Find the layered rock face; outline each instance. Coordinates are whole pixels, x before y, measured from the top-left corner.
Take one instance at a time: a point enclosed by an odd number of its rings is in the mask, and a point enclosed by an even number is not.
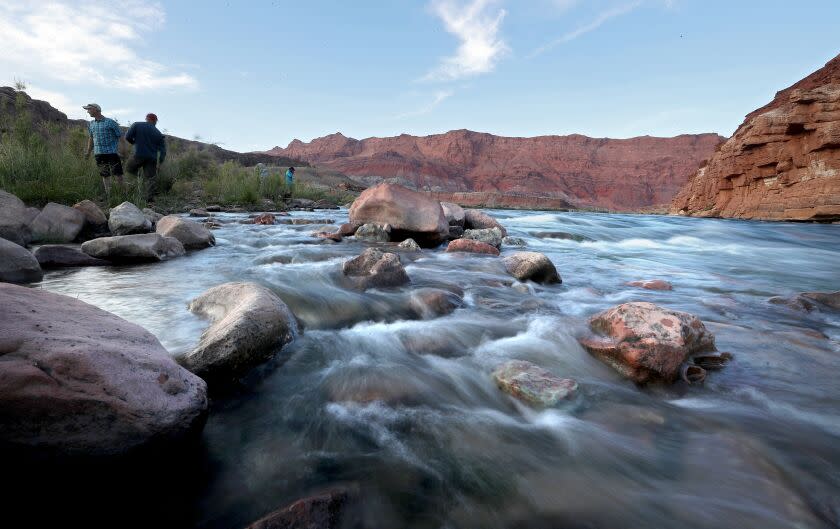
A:
[[[672,138],[640,137],[622,140],[594,138],[579,135],[524,138],[504,137],[458,129],[444,134],[421,137],[406,135],[395,137],[356,140],[337,133],[305,143],[294,139],[287,148],[274,147],[268,154],[292,157],[328,167],[372,184],[385,180],[442,194],[439,198],[454,199],[452,193],[483,192],[473,199],[485,204],[493,200],[491,196],[519,196],[525,207],[541,196],[555,198],[560,208],[569,205],[592,206],[624,210],[657,204],[667,204],[704,159],[708,158],[723,138],[715,134],[683,135]]]
[[[779,92],[771,103],[749,114],[735,133],[694,176],[673,201],[670,208],[672,214],[708,217],[727,217],[770,220],[840,220],[840,54],[821,69],[790,87]]]

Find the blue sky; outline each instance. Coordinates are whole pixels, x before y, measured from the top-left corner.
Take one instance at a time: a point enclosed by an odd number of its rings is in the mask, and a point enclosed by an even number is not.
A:
[[[337,131],[358,138],[405,133],[423,135],[463,128],[511,136],[579,133],[595,137],[668,136],[683,133],[715,132],[729,136],[747,113],[769,101],[777,90],[792,84],[840,53],[840,0],[765,1],[659,0],[531,0],[254,1],[22,0],[0,0],[0,85],[23,79],[34,97],[48,100],[73,117],[83,117],[82,103],[99,102],[105,114],[127,123],[156,111],[162,129],[185,138],[199,137],[236,150],[265,150],[297,138],[305,141]]]

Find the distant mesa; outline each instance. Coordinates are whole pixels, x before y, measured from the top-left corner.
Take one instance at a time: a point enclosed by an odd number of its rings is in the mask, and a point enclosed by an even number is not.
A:
[[[671,138],[640,137],[627,139],[590,138],[583,135],[524,137],[504,137],[461,129],[441,134],[420,137],[403,134],[397,137],[354,139],[337,132],[306,143],[295,139],[286,148],[274,147],[267,154],[299,159],[343,173],[370,186],[386,180],[420,190],[433,191],[438,198],[476,206],[496,202],[501,207],[592,207],[619,210],[630,210],[658,204],[668,204],[702,161],[710,157],[724,138],[716,134],[683,135]]]

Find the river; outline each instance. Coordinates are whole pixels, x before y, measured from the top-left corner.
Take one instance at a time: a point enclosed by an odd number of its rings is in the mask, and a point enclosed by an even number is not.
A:
[[[169,506],[185,524],[203,528],[240,527],[310,492],[336,484],[356,484],[365,500],[364,515],[374,528],[618,527],[745,528],[831,527],[840,517],[840,315],[826,312],[801,313],[767,301],[771,296],[840,289],[840,226],[632,215],[498,210],[490,212],[531,250],[548,254],[563,278],[562,285],[514,287],[499,258],[430,250],[401,254],[412,284],[407,288],[360,293],[343,286],[340,264],[368,246],[350,239],[333,245],[309,235],[318,225],[239,225],[244,215],[218,214],[225,224],[215,232],[218,246],[163,263],[128,267],[85,268],[47,273],[40,287],[84,300],[149,329],[173,355],[193,347],[207,323],[188,312],[187,302],[209,288],[228,281],[254,281],[270,287],[289,305],[305,326],[305,334],[265,365],[253,371],[238,390],[214,398],[193,466],[201,472],[181,482],[178,501]],[[719,349],[735,356],[725,370],[710,372],[703,386],[637,387],[585,352],[576,341],[591,314],[627,301],[648,301],[698,315],[715,335]],[[520,404],[497,389],[489,372],[507,359],[525,359],[581,384],[577,401],[540,411]],[[412,290],[426,286],[464,292],[465,306],[444,317],[418,320],[407,308]],[[673,291],[650,291],[625,285],[630,280],[667,279]],[[346,222],[347,210],[292,213],[296,217]],[[534,232],[572,233],[571,239],[538,238]],[[136,502],[160,501],[153,491]],[[116,476],[114,486],[132,477]]]

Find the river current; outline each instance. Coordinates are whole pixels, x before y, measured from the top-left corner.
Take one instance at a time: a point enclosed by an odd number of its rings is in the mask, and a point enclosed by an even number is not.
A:
[[[224,226],[214,231],[218,246],[163,263],[126,267],[85,268],[47,273],[40,287],[76,297],[147,328],[173,355],[193,347],[207,323],[187,311],[188,302],[210,287],[229,281],[256,281],[274,290],[306,326],[303,336],[253,372],[236,391],[212,399],[209,417],[190,471],[173,467],[165,480],[189,471],[197,475],[179,484],[179,499],[167,507],[188,525],[204,528],[241,527],[311,492],[338,484],[354,484],[364,498],[364,516],[373,528],[616,527],[746,528],[832,527],[840,518],[840,315],[823,312],[802,313],[767,301],[771,296],[840,289],[840,226],[606,214],[495,210],[490,212],[531,250],[549,255],[564,280],[561,285],[515,284],[498,258],[433,250],[400,254],[412,284],[399,289],[354,291],[341,282],[341,263],[370,245],[349,239],[335,245],[309,235],[318,225],[239,225],[245,215],[219,214]],[[735,356],[724,370],[711,372],[703,385],[637,386],[582,350],[576,341],[591,314],[627,301],[648,301],[698,315],[715,335],[718,348]],[[577,401],[541,411],[522,405],[497,389],[490,375],[495,366],[509,359],[525,359],[581,384]],[[464,292],[465,305],[446,316],[421,320],[407,308],[412,291],[426,286]],[[667,279],[673,291],[650,291],[625,285],[630,280]],[[292,213],[293,217],[347,221],[347,210]],[[562,240],[537,237],[536,232],[564,232],[573,236]],[[502,255],[521,249],[505,246]]]

